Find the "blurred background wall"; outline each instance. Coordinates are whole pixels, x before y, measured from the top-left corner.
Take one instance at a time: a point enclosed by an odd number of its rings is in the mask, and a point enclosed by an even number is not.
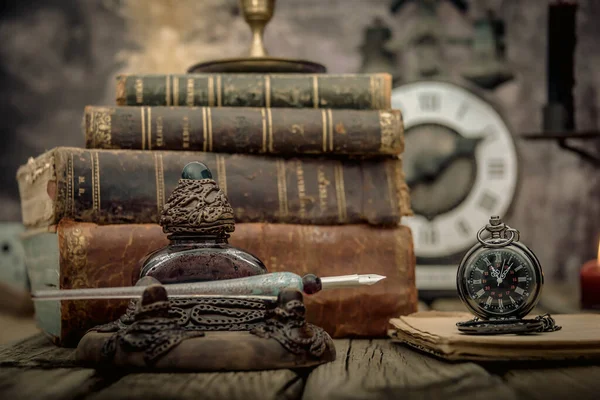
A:
[[[249,37],[248,28],[239,13],[236,0],[43,0],[11,0],[2,2],[0,22],[0,132],[1,138],[0,221],[20,221],[20,208],[15,175],[17,167],[31,157],[59,145],[84,146],[81,122],[83,107],[89,104],[114,104],[114,76],[121,72],[176,73],[199,61],[246,54]],[[577,155],[560,150],[555,143],[533,143],[516,139],[522,165],[520,185],[510,221],[539,256],[550,279],[576,280],[579,268],[584,261],[595,257],[600,229],[600,177],[597,169],[579,159]],[[365,29],[377,19],[392,32],[385,48],[393,55],[392,69],[398,83],[414,77],[413,55],[407,45],[408,37],[421,27],[415,2],[407,0],[398,12],[391,12],[392,0],[279,0],[275,17],[266,29],[265,40],[271,54],[313,60],[325,64],[332,73],[358,72],[363,64]],[[468,12],[463,14],[450,2],[441,0],[437,12],[443,34],[469,37],[473,35],[473,19],[491,10],[505,22],[506,61],[514,73],[513,79],[488,92],[511,126],[515,135],[542,130],[541,110],[546,100],[546,42],[547,0],[471,0]],[[600,123],[597,107],[600,99],[600,1],[581,0],[577,19],[576,84],[574,91],[577,129],[597,129]],[[470,50],[465,46],[448,44],[443,49],[443,57],[438,60],[445,74],[452,77],[470,60]]]

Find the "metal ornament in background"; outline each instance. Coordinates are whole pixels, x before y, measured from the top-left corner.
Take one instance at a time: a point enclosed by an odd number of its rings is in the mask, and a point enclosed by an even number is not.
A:
[[[234,58],[208,61],[196,64],[188,69],[187,73],[326,73],[326,66],[310,61],[295,59],[280,58],[269,56],[264,44],[263,38],[265,27],[274,15],[275,5],[276,0],[240,0],[239,3],[245,20],[248,24],[251,32],[251,42],[248,58]]]
[[[573,87],[575,83],[575,64],[574,59],[576,43],[578,1],[569,1],[553,0],[548,5],[548,23],[547,30],[548,34],[547,53],[547,103],[543,108],[543,131],[523,134],[522,137],[527,140],[540,141],[556,141],[559,147],[576,154],[583,160],[598,168],[600,164],[600,133],[599,129],[585,130],[577,130],[575,122],[575,111],[573,93]]]
[[[340,288],[357,287],[366,285],[371,286],[386,277],[374,274],[358,275],[359,274],[319,278],[311,274],[301,277],[291,272],[276,272],[242,278],[197,282],[192,282],[163,285],[167,291],[168,298],[196,298],[220,296],[220,297],[245,298],[250,297],[255,298],[277,297],[282,290],[289,289],[295,289],[306,294],[312,294],[323,290]],[[52,290],[42,290],[33,292],[31,298],[35,301],[99,299],[132,299],[139,298],[143,293],[146,287],[142,285],[130,287],[96,288],[82,289]]]

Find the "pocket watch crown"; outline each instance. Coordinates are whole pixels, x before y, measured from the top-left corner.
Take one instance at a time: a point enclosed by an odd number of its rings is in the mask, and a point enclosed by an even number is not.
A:
[[[499,216],[492,216],[491,218],[490,216],[489,224],[492,226],[497,226],[501,224],[502,222]]]

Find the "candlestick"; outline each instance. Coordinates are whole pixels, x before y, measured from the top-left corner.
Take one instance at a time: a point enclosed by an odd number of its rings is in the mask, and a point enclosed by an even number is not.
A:
[[[581,269],[580,273],[581,295],[581,307],[584,309],[600,309],[600,240],[599,242],[597,259],[586,262]]]

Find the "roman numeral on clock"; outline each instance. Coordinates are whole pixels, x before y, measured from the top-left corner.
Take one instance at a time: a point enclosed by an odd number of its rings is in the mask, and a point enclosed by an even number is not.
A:
[[[463,101],[457,110],[455,116],[456,119],[461,120],[462,120],[469,109],[469,104],[465,101]]]
[[[441,105],[441,101],[440,96],[436,93],[423,93],[419,95],[419,102],[420,110],[423,111],[435,112],[440,110]]]
[[[497,198],[494,194],[488,192],[484,192],[480,197],[478,204],[480,207],[488,212],[490,212],[494,209],[498,199]]]
[[[426,245],[435,245],[438,241],[438,233],[436,228],[431,224],[426,224],[428,225],[423,225],[419,231],[419,243]]]
[[[490,179],[502,179],[505,175],[505,163],[503,159],[489,159],[487,162],[487,174]]]
[[[459,233],[460,233],[465,236],[466,236],[470,235],[471,231],[467,221],[466,220],[461,218],[461,219],[456,222],[456,227]]]

